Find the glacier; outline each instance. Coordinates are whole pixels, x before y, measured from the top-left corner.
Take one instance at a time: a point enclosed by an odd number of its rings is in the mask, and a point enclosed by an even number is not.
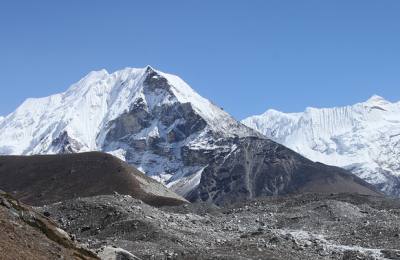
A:
[[[285,113],[271,109],[260,115],[252,116],[241,121],[245,124],[269,138],[288,147],[293,150],[314,161],[345,168],[370,183],[374,185],[387,194],[400,197],[400,102],[390,102],[379,96],[374,95],[366,101],[345,107],[323,108],[306,108],[304,112],[298,113]]]

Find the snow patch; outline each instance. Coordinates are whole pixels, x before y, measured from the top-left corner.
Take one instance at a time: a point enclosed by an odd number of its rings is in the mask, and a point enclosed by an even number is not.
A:
[[[206,168],[204,167],[198,171],[194,174],[190,176],[186,177],[184,177],[176,181],[169,183],[168,187],[172,190],[184,197],[191,191],[196,188],[197,188],[200,183],[201,178],[203,170]]]
[[[126,150],[122,149],[119,149],[115,150],[106,152],[118,158],[123,161],[125,161],[126,155]]]
[[[121,248],[119,248],[111,246],[105,246],[107,247],[103,247],[98,254],[101,259],[104,260],[117,260],[122,259],[135,260],[139,260],[141,259],[137,257],[128,251]]]
[[[327,240],[323,234],[315,234],[307,231],[301,230],[286,230],[284,229],[277,232],[283,235],[287,235],[290,234],[295,240],[304,242],[305,241],[317,241],[319,245],[323,246],[324,250],[331,251],[335,251],[344,252],[349,250],[352,251],[357,251],[367,255],[375,259],[387,259],[383,255],[381,251],[385,249],[373,248],[369,248],[358,246],[344,245],[338,244],[332,241]],[[393,250],[399,252],[400,250]]]

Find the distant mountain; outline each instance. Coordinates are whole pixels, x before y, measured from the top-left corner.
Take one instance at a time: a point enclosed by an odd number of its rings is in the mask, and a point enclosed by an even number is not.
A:
[[[376,95],[366,101],[350,106],[330,108],[307,108],[303,113],[284,113],[274,110],[268,110],[264,114],[250,117],[241,122],[256,130],[275,141],[284,145],[312,160],[345,168],[368,182],[373,184],[385,193],[396,196],[400,196],[400,102],[392,103]]]
[[[221,203],[237,198],[246,199],[260,196],[282,194],[295,191],[302,186],[297,182],[302,163],[310,164],[300,156],[285,156],[291,153],[287,148],[267,140],[263,135],[239,122],[220,108],[198,94],[179,77],[161,72],[148,67],[139,69],[128,68],[110,74],[104,70],[90,73],[63,93],[36,99],[28,99],[15,111],[0,122],[0,154],[22,155],[72,153],[90,151],[103,151],[114,155],[129,163],[153,178],[162,182],[180,195],[196,200],[204,200]],[[245,172],[232,166],[238,163],[230,158],[238,157],[244,165],[252,165],[253,160],[263,166],[256,169],[246,168]],[[283,150],[284,156],[276,159],[274,150]],[[224,176],[223,186],[218,179]],[[274,167],[274,173],[269,172],[270,167]],[[321,167],[316,167],[312,170],[319,171]],[[233,178],[234,174],[242,176]],[[258,185],[251,185],[256,181]]]
[[[187,201],[156,181],[140,172],[114,156],[98,152],[86,152],[88,153],[53,155],[17,156],[0,156],[0,187],[22,201],[31,205],[43,205],[76,198],[81,197],[87,197],[101,195],[108,195],[116,193],[128,195],[154,206],[177,205],[183,204]]]

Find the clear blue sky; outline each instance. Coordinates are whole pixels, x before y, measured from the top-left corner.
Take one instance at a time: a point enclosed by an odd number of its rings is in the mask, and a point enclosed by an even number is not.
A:
[[[188,0],[159,0],[145,1],[123,0],[103,1],[99,0],[37,1],[3,0],[0,4],[0,116],[12,112],[26,97],[39,97],[63,91],[70,85],[90,71],[105,68],[110,72],[126,67],[142,67],[149,64],[158,69],[179,75],[201,94],[219,105],[239,119],[273,108],[287,112],[300,111],[309,106],[321,107],[350,104],[366,99],[374,93],[394,102],[400,100],[400,0],[301,0],[285,1],[251,0],[202,1]]]

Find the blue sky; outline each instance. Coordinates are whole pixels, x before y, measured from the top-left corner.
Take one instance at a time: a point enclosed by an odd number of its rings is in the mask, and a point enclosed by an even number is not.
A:
[[[325,107],[350,104],[365,100],[374,93],[394,102],[400,100],[400,0],[329,0],[277,1],[257,0],[197,1],[193,0],[113,1],[76,0],[62,1],[28,1],[0,1],[0,116],[12,112],[26,97],[39,97],[63,91],[90,71],[105,68],[110,72],[126,67],[143,67],[148,64],[163,71],[178,74],[202,95],[216,103],[239,119],[273,108],[287,112],[302,111],[306,106]]]

